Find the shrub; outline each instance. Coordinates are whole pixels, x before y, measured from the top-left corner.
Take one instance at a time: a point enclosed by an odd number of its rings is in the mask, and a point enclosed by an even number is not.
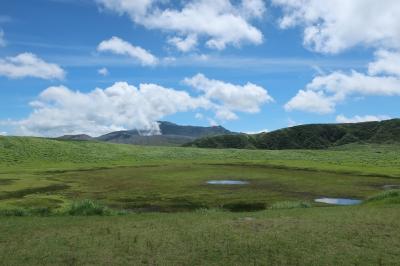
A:
[[[14,209],[8,209],[0,210],[0,216],[28,216],[31,214],[26,210],[21,208],[18,208]]]
[[[66,212],[67,214],[75,216],[82,216],[101,215],[112,215],[113,213],[110,209],[105,206],[101,205],[90,200],[84,200],[80,201],[74,202]]]

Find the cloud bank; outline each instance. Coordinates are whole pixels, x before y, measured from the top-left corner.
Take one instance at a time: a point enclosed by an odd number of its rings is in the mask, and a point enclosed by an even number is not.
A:
[[[140,129],[157,133],[159,129],[156,121],[166,116],[181,112],[204,110],[214,112],[216,119],[223,120],[237,119],[237,112],[258,112],[262,104],[273,101],[266,90],[256,85],[249,83],[243,86],[231,84],[216,80],[209,79],[201,73],[191,78],[185,79],[185,82],[198,89],[199,94],[194,96],[185,91],[168,88],[155,84],[140,84],[137,88],[125,82],[118,82],[110,87],[103,89],[97,88],[88,92],[75,91],[63,86],[50,87],[43,91],[31,105],[33,109],[32,113],[25,119],[7,123],[14,126],[17,135],[55,136],[84,133],[96,136],[118,130],[133,129]]]

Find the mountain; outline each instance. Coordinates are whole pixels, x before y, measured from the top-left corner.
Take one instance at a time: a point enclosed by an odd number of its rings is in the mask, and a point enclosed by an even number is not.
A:
[[[58,139],[63,140],[89,140],[94,139],[90,136],[85,134],[79,134],[75,135],[64,135],[60,137],[56,138]]]
[[[314,124],[297,126],[278,130],[268,133],[263,133],[251,135],[246,134],[228,135],[224,135],[201,138],[184,145],[189,146],[207,148],[230,148],[271,149],[277,150],[282,149],[322,149],[352,143],[387,143],[400,142],[400,119],[393,119],[379,122],[368,122],[348,124]]]
[[[236,134],[220,126],[206,127],[178,125],[170,122],[162,121],[158,121],[161,134],[155,135],[150,135],[151,132],[145,131],[133,130],[119,131],[113,132],[94,138],[88,138],[88,140],[93,140],[125,144],[146,145],[169,146],[179,146],[192,141],[198,138],[209,136]],[[80,140],[82,135],[67,135],[59,138],[59,139],[70,140]]]

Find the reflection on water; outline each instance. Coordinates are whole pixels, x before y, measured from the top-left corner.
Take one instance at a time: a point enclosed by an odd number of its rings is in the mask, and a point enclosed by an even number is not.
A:
[[[232,180],[211,180],[206,182],[208,183],[206,184],[219,185],[244,185],[250,183],[246,181]]]
[[[356,205],[362,203],[362,200],[355,199],[339,198],[320,198],[313,200],[316,202],[329,204],[338,205]]]

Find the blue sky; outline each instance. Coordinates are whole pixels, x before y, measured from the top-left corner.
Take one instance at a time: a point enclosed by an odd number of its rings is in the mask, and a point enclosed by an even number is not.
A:
[[[315,0],[294,1],[286,0],[219,0],[162,1],[156,0],[2,0],[0,4],[0,134],[53,136],[71,133],[86,133],[97,135],[114,130],[136,128],[156,128],[155,121],[166,120],[181,124],[201,125],[220,124],[233,131],[254,132],[266,129],[272,130],[297,124],[314,123],[355,122],[399,117],[400,75],[399,41],[400,37],[400,3],[390,0],[378,4],[371,0],[328,0],[325,5]]]

